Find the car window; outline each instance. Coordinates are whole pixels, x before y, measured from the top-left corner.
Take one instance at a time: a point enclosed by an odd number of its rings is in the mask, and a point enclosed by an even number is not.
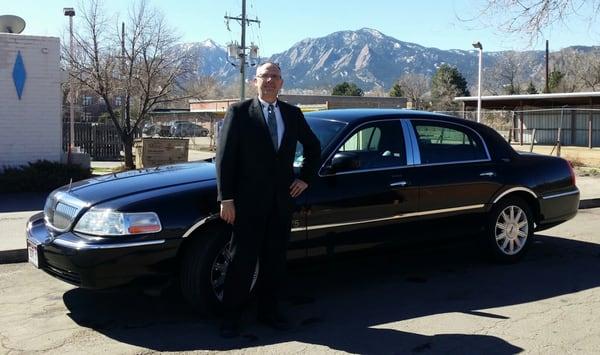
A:
[[[487,155],[481,139],[472,131],[466,127],[442,122],[420,121],[413,121],[413,126],[419,147],[422,164],[444,163],[462,161],[469,161],[487,159]]]
[[[398,166],[402,166],[406,164],[406,158],[402,127],[399,120],[389,120],[385,121],[376,122],[360,128],[347,139],[340,147],[337,152],[350,152],[356,154],[359,163],[355,170],[374,169]]]

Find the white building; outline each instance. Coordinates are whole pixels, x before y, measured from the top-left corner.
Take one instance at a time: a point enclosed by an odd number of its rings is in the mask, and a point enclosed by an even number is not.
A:
[[[0,170],[5,166],[16,166],[39,160],[61,161],[62,152],[61,89],[60,90],[61,72],[59,65],[60,38],[0,33]]]

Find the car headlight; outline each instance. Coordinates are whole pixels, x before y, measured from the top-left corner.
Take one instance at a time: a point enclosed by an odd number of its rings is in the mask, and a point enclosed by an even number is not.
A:
[[[108,236],[131,235],[161,232],[162,228],[158,215],[154,212],[126,213],[109,210],[90,210],[85,213],[78,222],[74,229],[74,231],[86,234]]]

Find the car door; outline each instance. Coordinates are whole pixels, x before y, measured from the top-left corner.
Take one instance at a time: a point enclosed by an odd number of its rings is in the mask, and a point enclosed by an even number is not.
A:
[[[360,125],[347,134],[324,164],[308,192],[306,199],[306,212],[307,252],[309,256],[322,254],[327,252],[348,250],[376,244],[385,239],[385,228],[396,223],[402,214],[415,212],[418,207],[418,188],[414,185],[412,170],[407,165],[407,151],[400,119],[387,119]],[[336,159],[346,159],[346,163],[335,166]]]
[[[464,125],[436,120],[414,119],[409,121],[412,137],[415,142],[413,146],[417,148],[414,154],[416,163],[415,172],[415,179],[419,186],[419,214],[424,218],[436,218],[481,213],[493,195],[501,186],[497,180],[497,168],[495,162],[491,160],[490,154],[482,137],[473,129]]]

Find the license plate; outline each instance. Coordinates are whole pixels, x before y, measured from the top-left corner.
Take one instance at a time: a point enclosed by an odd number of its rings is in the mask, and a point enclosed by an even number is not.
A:
[[[37,268],[39,268],[38,255],[38,253],[37,246],[32,244],[28,242],[28,261]]]

